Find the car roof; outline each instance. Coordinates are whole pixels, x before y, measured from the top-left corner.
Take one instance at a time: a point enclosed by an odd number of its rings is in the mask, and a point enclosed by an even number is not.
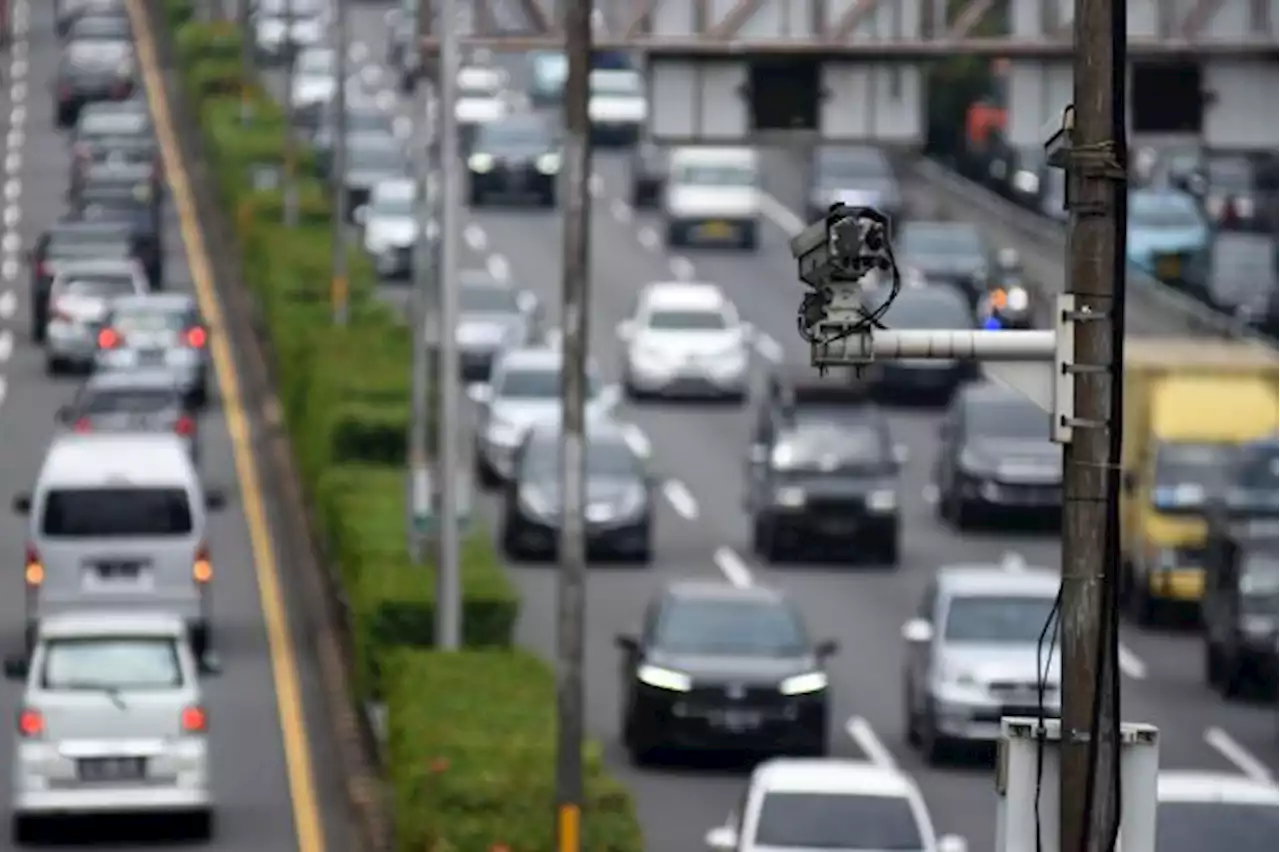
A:
[[[722,147],[681,147],[672,149],[670,155],[671,165],[704,164],[725,165],[725,164],[754,166],[758,160],[758,155],[753,148],[724,146]]]
[[[785,593],[778,589],[766,586],[754,585],[743,588],[724,581],[698,578],[679,578],[666,582],[662,591],[663,595],[684,600],[751,601],[780,603],[787,600]]]
[[[753,785],[758,784],[767,792],[819,793],[897,798],[912,798],[917,790],[909,777],[898,768],[866,760],[778,758],[761,763],[753,773]]]
[[[112,309],[116,312],[153,309],[169,312],[179,312],[196,310],[197,304],[193,296],[189,294],[179,293],[155,293],[144,295],[131,295],[119,297],[113,300]]]
[[[187,448],[180,436],[160,433],[137,434],[123,433],[63,433],[54,438],[48,450],[40,473],[39,482],[56,488],[65,485],[107,485],[117,480],[131,484],[173,486],[178,477],[185,481],[194,476]]]
[[[42,638],[50,639],[76,638],[85,636],[100,637],[116,636],[181,638],[186,635],[186,625],[179,616],[168,613],[150,611],[128,612],[110,611],[82,611],[57,614],[40,618],[39,633]]]
[[[74,260],[59,265],[54,280],[72,280],[99,275],[112,275],[125,274],[132,275],[136,269],[136,262],[129,258],[123,258],[113,259],[96,259]]]
[[[111,370],[96,372],[86,380],[85,387],[92,390],[170,389],[177,395],[179,386],[174,372],[165,368],[144,368],[128,370]]]
[[[650,308],[719,308],[727,302],[727,297],[717,285],[699,282],[655,282],[646,286],[643,292],[642,300],[644,305]]]
[[[1057,594],[1061,580],[1060,574],[1052,569],[1026,566],[1020,558],[1009,555],[1005,564],[958,564],[941,566],[936,573],[940,593],[952,597],[989,594],[1042,596],[1052,597]]]
[[[1161,770],[1157,777],[1157,802],[1251,804],[1277,807],[1280,802],[1280,790],[1272,783],[1255,780],[1241,774],[1187,770]]]

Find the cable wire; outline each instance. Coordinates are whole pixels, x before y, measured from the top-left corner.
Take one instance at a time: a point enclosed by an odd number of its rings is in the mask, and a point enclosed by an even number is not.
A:
[[[1046,744],[1045,719],[1045,697],[1060,625],[1060,619],[1063,590],[1060,584],[1053,604],[1038,638],[1036,650],[1037,691],[1036,766],[1036,779],[1033,805],[1036,837],[1036,852],[1043,852],[1043,843],[1041,828],[1040,801],[1043,784],[1044,756]],[[1049,640],[1046,654],[1045,644],[1046,636]]]

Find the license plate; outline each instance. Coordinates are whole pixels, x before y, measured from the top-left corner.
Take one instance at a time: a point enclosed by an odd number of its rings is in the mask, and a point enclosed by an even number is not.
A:
[[[138,354],[138,362],[142,365],[159,365],[164,363],[166,359],[166,351],[161,349],[153,350],[141,350]]]
[[[145,777],[146,758],[134,757],[111,757],[103,758],[80,759],[77,764],[79,778],[83,781],[89,782],[104,783],[140,780]]]
[[[742,731],[758,727],[762,724],[763,718],[761,713],[754,711],[733,710],[724,712],[721,720],[724,727],[733,731]]]
[[[1157,278],[1175,278],[1180,275],[1181,267],[1181,263],[1179,259],[1175,257],[1162,257],[1157,260],[1156,269]]]
[[[734,235],[735,231],[732,225],[722,222],[713,222],[705,224],[700,230],[703,236],[709,239],[726,239],[730,238]]]
[[[142,572],[142,564],[135,562],[101,562],[96,565],[97,575],[104,580],[136,581]]]

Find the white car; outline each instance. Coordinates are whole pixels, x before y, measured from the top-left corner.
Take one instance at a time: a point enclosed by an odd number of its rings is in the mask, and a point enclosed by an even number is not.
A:
[[[12,762],[11,817],[15,842],[30,842],[44,820],[54,821],[66,815],[141,814],[190,818],[191,833],[205,839],[211,834],[214,808],[208,773],[208,718],[202,698],[200,676],[217,673],[210,661],[198,662],[189,645],[187,627],[178,616],[140,612],[116,613],[82,612],[49,617],[40,623],[31,656],[6,659],[6,677],[26,683],[17,720]]]
[[[464,149],[469,150],[477,126],[501,119],[508,114],[507,104],[503,97],[503,91],[506,84],[506,73],[500,69],[484,67],[464,67],[459,72],[457,82],[457,101],[455,107],[455,115],[463,139]]]
[[[631,145],[635,143],[647,121],[648,114],[647,99],[643,77],[637,70],[594,70],[589,75],[589,88],[588,113],[594,139],[601,144]]]
[[[909,776],[894,766],[868,761],[829,759],[776,758],[760,764],[752,773],[738,812],[731,813],[725,824],[708,832],[705,843],[712,852],[754,852],[771,849],[820,850],[827,852],[962,852],[968,847],[959,836],[937,837],[921,793]]]
[[[296,108],[305,108],[327,104],[335,97],[337,86],[337,69],[338,59],[335,49],[322,47],[304,49],[297,58],[292,82],[291,101]]]
[[[618,334],[625,346],[623,359],[624,391],[633,399],[651,395],[743,399],[750,391],[752,328],[740,320],[736,308],[721,289],[713,284],[689,282],[664,282],[647,285],[639,295],[633,316],[619,324]]]
[[[377,272],[383,278],[407,277],[412,272],[412,252],[420,232],[418,224],[418,189],[416,180],[408,178],[396,178],[378,182],[372,187],[368,203],[354,211],[355,221],[364,228],[364,248],[374,261]]]
[[[327,22],[327,10],[323,4],[314,0],[259,0],[253,11],[254,39],[255,49],[261,57],[274,60],[282,59],[295,50],[319,46],[325,37]]]
[[[758,240],[760,209],[758,193],[759,169],[758,155],[750,148],[719,147],[715,148],[679,148],[671,152],[663,209],[668,247],[678,247],[693,244],[734,245],[754,251]]]
[[[1156,848],[1160,852],[1197,852],[1201,850],[1230,848],[1234,852],[1259,852],[1276,848],[1280,792],[1273,783],[1255,780],[1239,774],[1178,770],[1161,770],[1157,777]]]

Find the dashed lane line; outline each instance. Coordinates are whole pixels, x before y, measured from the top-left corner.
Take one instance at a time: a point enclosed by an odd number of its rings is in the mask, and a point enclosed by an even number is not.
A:
[[[696,520],[698,516],[698,505],[692,494],[685,485],[677,480],[670,480],[663,483],[663,494],[676,513],[686,520]]]
[[[752,575],[745,562],[730,547],[720,547],[713,553],[713,562],[720,571],[731,584],[739,588],[749,588],[755,583]]]
[[[1207,729],[1204,734],[1204,741],[1249,778],[1261,783],[1274,784],[1276,779],[1270,769],[1220,727],[1213,726]]]
[[[896,760],[888,748],[882,742],[868,721],[860,716],[853,716],[845,723],[845,731],[855,744],[870,761],[885,767],[894,767],[898,765]]]

